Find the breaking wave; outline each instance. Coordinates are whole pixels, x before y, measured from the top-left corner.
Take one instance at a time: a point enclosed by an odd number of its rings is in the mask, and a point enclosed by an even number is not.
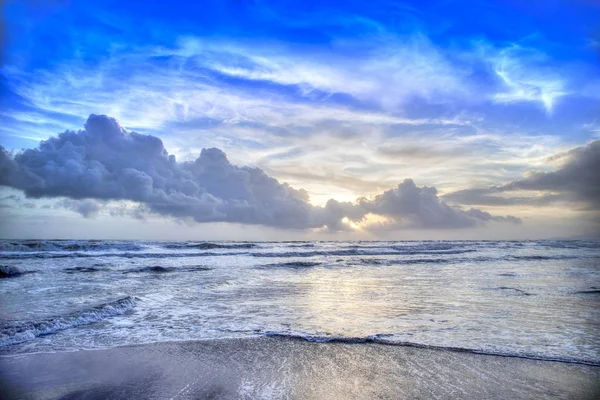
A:
[[[369,250],[365,251],[357,249],[349,249],[345,250],[336,250],[310,251],[302,252],[298,251],[290,252],[268,252],[252,253],[252,256],[259,257],[280,257],[284,258],[295,257],[303,257],[326,256],[345,256],[368,255],[389,255],[398,254],[397,252],[386,250],[388,251],[371,251]]]
[[[53,334],[57,332],[82,325],[90,324],[108,318],[123,314],[133,309],[136,305],[136,301],[133,297],[129,296],[124,298],[103,304],[84,310],[61,316],[53,317],[34,322],[25,322],[12,325],[8,325],[0,326],[0,347],[6,346],[33,340],[38,337]]]
[[[428,349],[468,353],[495,356],[527,359],[545,361],[600,366],[600,360],[578,358],[556,357],[548,356],[550,357],[529,354],[505,352],[497,352],[474,348],[449,346],[442,346],[395,340],[391,334],[379,334],[363,337],[329,336],[322,336],[306,334],[268,331],[266,332],[261,332],[259,336],[271,337],[294,340],[300,340],[317,343],[369,344],[378,344]]]
[[[88,241],[70,240],[32,240],[28,241],[24,240],[22,241],[0,241],[0,251],[7,252],[35,252],[52,251],[56,252],[95,251],[105,251],[109,250],[128,251],[137,251],[142,250],[146,247],[138,243],[130,242],[108,241],[102,241],[92,240]]]
[[[174,258],[232,256],[249,255],[253,257],[270,258],[351,257],[397,256],[397,260],[375,261],[362,260],[364,264],[386,265],[397,264],[440,263],[495,261],[516,261],[520,262],[552,260],[562,260],[593,257],[595,255],[585,251],[569,254],[550,254],[539,251],[548,248],[592,248],[598,246],[598,242],[571,241],[567,243],[547,241],[517,242],[476,242],[462,241],[446,242],[442,241],[420,242],[342,242],[338,244],[331,242],[262,242],[258,243],[246,242],[170,242],[148,241],[144,242],[87,240],[0,240],[0,258],[20,260],[105,257],[114,258]],[[516,253],[507,252],[489,258],[486,248],[516,248]],[[533,252],[525,252],[531,248]]]
[[[6,253],[1,255],[0,258],[7,259],[51,259],[74,258],[100,258],[98,257],[111,258],[175,258],[198,257],[222,256],[233,255],[238,255],[241,253],[221,252],[223,253],[208,252],[200,253],[196,252],[192,253],[164,253],[144,252],[132,253],[128,252],[120,253],[107,253],[64,252],[60,253]]]
[[[202,242],[200,243],[171,243],[164,245],[164,248],[171,249],[204,249],[208,250],[213,249],[248,249],[257,247],[258,245],[254,243],[237,243],[227,244],[211,242]]]

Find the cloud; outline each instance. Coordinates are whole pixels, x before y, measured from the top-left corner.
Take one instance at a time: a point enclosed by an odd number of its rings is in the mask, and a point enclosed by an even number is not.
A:
[[[444,196],[445,200],[461,204],[494,205],[512,205],[517,204],[544,205],[561,201],[566,201],[582,203],[588,208],[600,211],[600,157],[600,140],[595,140],[584,146],[578,147],[551,157],[547,161],[554,162],[559,161],[563,163],[555,170],[550,172],[530,171],[521,179],[514,180],[500,186],[491,186],[487,188],[476,188],[457,191]],[[507,197],[501,196],[502,193],[518,191],[535,192],[544,192],[540,195],[513,197]]]
[[[502,206],[517,206],[521,205],[538,206],[542,206],[564,201],[569,201],[572,197],[561,194],[547,194],[532,196],[524,196],[506,197],[498,195],[493,195],[489,193],[499,193],[498,187],[491,187],[483,189],[465,189],[449,193],[443,196],[444,200],[454,204],[471,205]]]
[[[377,153],[385,157],[395,159],[411,160],[415,159],[420,160],[433,160],[437,161],[458,158],[464,159],[466,157],[470,156],[474,153],[474,149],[470,149],[467,147],[461,147],[457,146],[451,147],[434,147],[428,146],[407,144],[397,145],[391,145],[387,144],[377,148]]]
[[[55,206],[59,207],[69,209],[76,212],[80,214],[85,218],[93,218],[102,210],[103,204],[97,201],[90,199],[78,200],[68,199],[64,199]]]
[[[344,93],[362,101],[378,103],[385,109],[392,109],[416,96],[427,98],[439,102],[458,97],[465,98],[471,86],[471,71],[463,65],[459,64],[424,35],[416,34],[405,37],[379,33],[368,51],[360,40],[350,39],[333,41],[332,51],[326,53],[296,52],[294,47],[280,43],[272,46],[242,46],[230,42],[212,43],[200,38],[189,37],[180,39],[178,53],[192,58],[196,62],[224,75],[249,80],[295,86],[305,95],[313,92]],[[347,56],[352,56],[358,51],[362,55],[349,64]],[[210,58],[199,56],[203,54],[211,54]]]
[[[557,69],[548,67],[548,56],[538,50],[524,47],[518,45],[514,45],[497,51],[490,57],[489,61],[492,65],[494,71],[503,83],[503,89],[494,95],[494,100],[499,103],[532,102],[541,102],[548,113],[551,113],[556,102],[562,97],[569,94],[566,89],[566,80]]]
[[[496,74],[497,70],[535,95],[556,82],[572,94],[584,86],[571,82],[576,74],[588,83],[594,80],[589,73],[575,74],[570,66],[547,55],[537,42],[524,43],[515,51],[509,42],[495,43],[492,38],[460,41],[453,45],[432,33],[407,31],[401,34],[373,32],[372,36],[332,37],[326,52],[319,42],[300,46],[294,41],[266,41],[216,35],[207,37],[191,31],[187,37],[178,36],[178,31],[163,42],[110,47],[110,51],[99,59],[75,56],[33,69],[21,64],[9,65],[1,71],[6,89],[21,99],[22,106],[0,111],[0,135],[5,148],[32,148],[39,141],[67,128],[77,129],[87,115],[100,110],[127,122],[127,128],[161,137],[169,151],[181,162],[195,159],[203,146],[220,148],[239,163],[260,166],[268,175],[310,191],[314,204],[324,205],[329,198],[352,200],[361,195],[389,188],[418,171],[419,184],[435,185],[441,192],[474,185],[485,185],[516,179],[533,163],[528,153],[535,150],[544,157],[562,144],[562,132],[577,133],[572,125],[593,120],[595,100],[590,98],[575,104],[576,96],[561,96],[552,116],[542,111],[539,97],[499,103],[495,95],[517,92]],[[266,155],[286,151],[291,147],[309,150],[267,160]],[[364,160],[348,163],[340,159],[352,153],[361,155]],[[320,180],[301,176],[309,172]]]
[[[257,168],[239,168],[230,164],[223,152],[217,149],[204,149],[201,154],[193,163],[177,163],[174,156],[168,154],[159,138],[126,131],[114,119],[103,116],[91,115],[85,125],[85,130],[77,132],[67,131],[55,138],[42,142],[38,149],[29,149],[11,159],[4,152],[1,167],[3,174],[2,183],[24,190],[27,195],[33,197],[54,197],[63,196],[73,199],[130,200],[146,204],[152,212],[179,218],[192,218],[198,222],[225,221],[293,227],[305,227],[310,220],[305,216],[310,210],[306,192],[296,190],[269,177]]]
[[[85,124],[85,129],[76,132],[68,131],[40,143],[39,148],[26,150],[13,156],[2,148],[0,152],[0,184],[23,190],[28,197],[63,197],[69,199],[62,205],[89,218],[98,213],[106,200],[126,200],[138,203],[148,212],[179,219],[200,222],[230,222],[300,229],[327,227],[334,231],[348,229],[343,220],[361,222],[368,213],[384,216],[394,223],[396,227],[453,228],[478,226],[489,221],[519,222],[511,217],[495,217],[480,210],[463,210],[449,206],[437,197],[437,190],[432,187],[417,187],[412,180],[406,180],[395,188],[384,192],[371,199],[361,198],[354,203],[329,200],[324,208],[312,205],[307,192],[302,189],[298,190],[269,176],[259,168],[236,166],[230,163],[224,152],[216,148],[203,149],[198,158],[189,162],[178,162],[174,156],[169,154],[158,137],[127,131],[113,118],[92,114]]]
[[[565,161],[563,166],[556,170],[551,172],[530,172],[522,179],[511,182],[502,186],[501,191],[527,190],[540,191],[554,191],[572,194],[575,199],[587,203],[596,209],[600,209],[600,141],[596,140],[587,145],[570,150],[563,157]]]
[[[520,220],[514,217],[495,217],[484,211],[473,209],[466,211],[452,207],[438,197],[436,188],[424,186],[419,188],[411,179],[407,179],[396,187],[379,194],[372,199],[361,198],[358,203],[359,207],[369,213],[387,216],[399,227],[416,228],[442,228],[473,227],[488,221],[496,221],[520,223]]]

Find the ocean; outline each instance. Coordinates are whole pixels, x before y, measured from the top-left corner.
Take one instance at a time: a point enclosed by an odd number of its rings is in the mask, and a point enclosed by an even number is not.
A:
[[[74,240],[0,240],[0,355],[5,355],[109,348],[146,343],[270,337],[289,337],[316,342],[373,343],[449,350],[586,364],[600,366],[600,242],[590,241],[527,241],[245,242],[190,242]]]

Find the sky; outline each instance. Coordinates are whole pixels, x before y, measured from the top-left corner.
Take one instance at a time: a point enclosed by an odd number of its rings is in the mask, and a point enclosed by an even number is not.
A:
[[[95,238],[100,239],[257,240],[520,239],[600,237],[600,3],[592,0],[472,1],[274,1],[228,0],[191,2],[179,1],[24,1],[6,0],[2,6],[2,49],[0,64],[0,238]]]

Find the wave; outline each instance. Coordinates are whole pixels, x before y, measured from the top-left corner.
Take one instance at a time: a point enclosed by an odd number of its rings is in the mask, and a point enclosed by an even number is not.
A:
[[[476,252],[476,249],[446,250],[415,250],[413,249],[409,250],[400,248],[392,247],[397,253],[405,255],[417,255],[421,254],[426,255],[426,254],[439,255],[446,255],[463,254],[467,253]]]
[[[530,354],[503,352],[497,352],[474,348],[449,346],[444,346],[424,344],[415,342],[400,341],[389,338],[395,335],[387,334],[377,334],[364,337],[322,336],[306,334],[266,331],[268,332],[261,332],[259,336],[296,340],[301,340],[316,343],[332,343],[355,344],[378,344],[428,349],[467,353],[485,355],[545,361],[578,364],[596,366],[600,366],[600,360],[560,357],[549,357]]]
[[[15,266],[12,266],[0,265],[0,278],[12,278],[35,272],[36,271],[24,271],[19,268]]]
[[[108,250],[131,251],[137,251],[142,250],[146,247],[138,243],[130,242],[106,241],[100,241],[92,240],[88,241],[70,240],[31,240],[29,241],[0,241],[0,251],[7,252],[41,252],[48,251],[59,252],[88,251],[104,251]]]
[[[278,252],[255,252],[250,254],[255,257],[280,257],[284,258],[293,257],[336,256],[396,256],[427,255],[436,255],[440,256],[451,255],[458,255],[476,252],[479,250],[473,249],[439,250],[400,248],[392,247],[380,247],[364,249],[357,247],[335,250],[298,251]],[[520,260],[524,261],[545,260],[562,260],[582,258],[589,258],[588,256],[578,255],[507,255],[502,257],[487,257],[484,259],[488,261],[499,260]]]
[[[434,250],[451,250],[460,247],[468,246],[473,245],[478,243],[458,242],[426,242],[419,244],[410,244],[402,246],[394,246],[395,248],[402,249],[417,250],[421,249]]]
[[[508,260],[521,260],[526,261],[549,260],[564,260],[571,259],[580,258],[582,257],[571,255],[556,255],[552,256],[540,255],[521,255],[523,256],[515,255],[510,255],[505,258]]]
[[[0,255],[0,259],[13,260],[38,259],[87,258],[143,258],[148,259],[210,257],[233,256],[246,255],[259,258],[304,258],[329,256],[344,257],[395,256],[432,255],[456,255],[461,253],[453,252],[438,253],[430,252],[412,252],[408,253],[384,251],[380,252],[374,251],[363,251],[355,249],[345,250],[293,252],[196,252],[172,253],[139,252],[107,253],[67,252],[55,253],[5,253]],[[372,259],[362,258],[359,262],[363,264],[384,265],[431,263],[435,264],[442,263],[479,262],[510,261],[518,261],[522,262],[529,261],[560,260],[591,258],[594,256],[572,255],[558,255],[554,256],[534,255],[507,255],[500,257],[470,257],[420,258]]]
[[[0,259],[16,259],[20,260],[25,259],[51,259],[74,258],[147,258],[155,258],[159,259],[166,258],[206,257],[213,256],[217,256],[240,255],[240,253],[224,252],[220,253],[212,252],[197,253],[199,252],[189,253],[152,253],[148,252],[132,253],[127,252],[121,253],[98,253],[94,254],[77,252],[71,253],[62,252],[64,253],[13,253],[15,254],[7,253],[0,255]]]
[[[312,251],[300,252],[296,251],[290,252],[267,252],[251,253],[252,256],[257,257],[268,257],[272,258],[277,257],[285,258],[298,257],[331,256],[345,256],[368,255],[389,255],[398,254],[397,252],[389,251],[380,252],[368,251],[363,251],[356,249],[350,249],[346,250],[334,250]]]
[[[357,260],[359,265],[373,265],[390,266],[397,265],[420,264],[445,264],[468,261],[467,259],[445,258],[414,258],[410,259],[361,259]],[[472,259],[469,261],[482,261],[484,260],[478,259]]]
[[[259,257],[302,257],[325,256],[371,256],[394,255],[454,255],[475,252],[475,249],[445,250],[433,250],[408,248],[390,247],[370,247],[364,248],[354,246],[344,249],[334,250],[297,251],[281,252],[259,252],[251,253],[252,256]]]
[[[589,248],[591,249],[600,248],[600,241],[596,240],[547,240],[538,242],[539,245],[551,248],[568,249],[572,249]]]
[[[588,290],[577,291],[573,293],[577,294],[600,294],[600,289],[593,287]]]
[[[71,274],[79,272],[88,273],[101,271],[107,269],[102,269],[98,268],[91,266],[93,267],[78,267],[66,268],[63,270],[67,273]]]
[[[422,259],[396,261],[393,263],[414,263],[429,262],[433,263],[471,261],[529,261],[562,260],[594,257],[594,254],[583,252],[568,254],[542,254],[543,247],[551,245],[571,248],[574,243],[552,242],[446,242],[343,242],[337,243],[331,242],[263,242],[259,243],[243,242],[144,242],[112,241],[63,241],[59,240],[11,241],[0,241],[0,259],[47,259],[101,257],[136,258],[170,258],[193,257],[232,256],[246,255],[263,258],[300,258],[332,256],[336,257],[405,256],[416,256],[423,255]],[[512,253],[505,250],[506,246],[513,246],[539,247],[533,253],[527,254]],[[503,249],[496,257],[478,258],[472,256],[492,254],[483,250],[489,248]],[[427,256],[438,256],[438,259],[425,260]],[[464,254],[464,258],[457,258]]]
[[[254,243],[236,243],[228,244],[209,242],[202,242],[200,243],[172,243],[164,245],[163,247],[169,249],[200,249],[205,250],[216,249],[248,249],[257,247],[258,245]]]
[[[38,337],[52,334],[64,330],[82,325],[90,324],[108,318],[121,315],[133,309],[136,305],[136,301],[133,297],[129,296],[110,302],[106,303],[84,310],[61,316],[53,317],[35,322],[26,322],[18,324],[0,326],[0,347],[6,346],[33,340]]]
[[[150,266],[132,269],[122,272],[123,274],[138,273],[156,273],[158,274],[174,272],[184,272],[203,271],[207,271],[213,268],[198,265],[196,266],[171,267],[155,266]]]
[[[129,271],[124,271],[123,274],[136,273],[164,273],[171,272],[177,270],[173,267],[151,266],[146,266],[148,267],[144,267],[128,270]]]
[[[551,260],[562,260],[578,258],[583,258],[576,256],[510,256],[498,257],[492,257],[484,256],[472,257],[424,258],[384,258],[360,258],[356,260],[358,264],[369,265],[381,265],[386,266],[408,264],[440,264],[465,263],[471,263],[475,262],[479,263],[499,261],[528,261]],[[512,277],[516,277],[516,273],[500,273],[499,276]],[[388,256],[393,256],[396,254],[391,253],[387,253]]]
[[[292,269],[308,268],[318,266],[323,264],[320,262],[298,261],[293,261],[291,262],[276,263],[257,266],[257,268],[294,268]]]
[[[99,251],[106,250],[137,251],[153,247],[172,249],[199,249],[203,250],[220,249],[246,249],[259,248],[263,245],[271,245],[284,246],[290,248],[309,248],[327,246],[334,244],[342,251],[363,250],[392,250],[404,254],[419,254],[423,253],[456,254],[477,251],[483,248],[513,248],[534,247],[563,249],[600,248],[600,241],[569,240],[565,241],[526,241],[522,242],[504,241],[425,241],[421,242],[401,241],[359,241],[353,242],[291,241],[259,242],[215,242],[211,241],[201,242],[145,242],[101,240],[0,240],[0,251],[7,252],[72,251]]]

